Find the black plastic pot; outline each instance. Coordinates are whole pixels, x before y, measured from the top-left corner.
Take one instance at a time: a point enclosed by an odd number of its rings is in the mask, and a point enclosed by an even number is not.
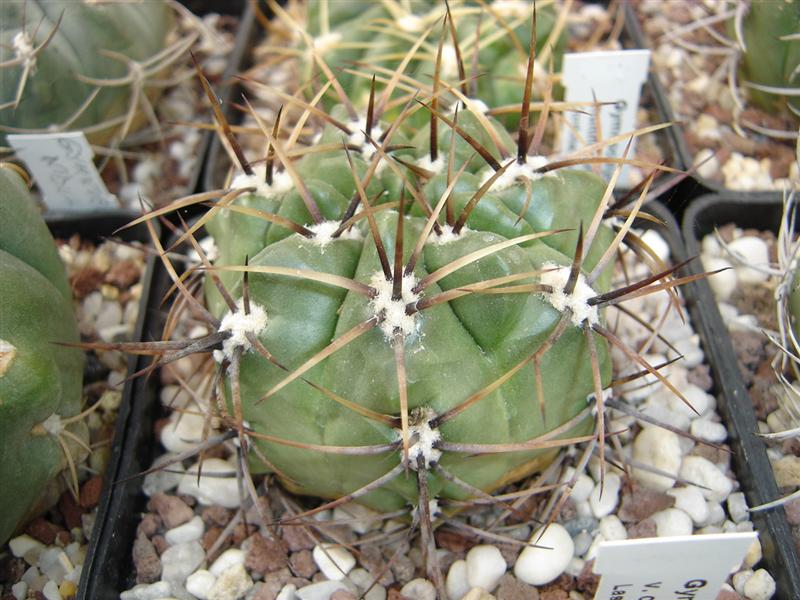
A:
[[[655,70],[651,64],[651,70],[649,78],[651,88],[655,91],[656,103],[662,121],[676,124],[669,128],[670,143],[676,152],[676,166],[680,165],[680,169],[687,170],[692,167],[694,160],[689,148],[682,128],[682,124],[677,121],[672,106]],[[693,195],[697,196],[708,193],[714,193],[723,195],[728,198],[749,199],[776,200],[781,197],[781,192],[772,190],[756,191],[740,191],[728,189],[721,183],[703,177],[696,173],[692,176],[700,187],[699,192]],[[648,44],[639,22],[636,11],[629,2],[626,6],[625,22],[627,31],[638,47],[647,48]],[[683,210],[675,212],[682,215]]]
[[[684,292],[695,327],[701,336],[707,359],[711,364],[720,411],[728,426],[730,444],[734,452],[734,465],[749,506],[757,506],[780,498],[763,440],[757,436],[757,421],[749,395],[739,370],[728,331],[719,312],[715,298],[708,282],[701,280],[685,287]],[[723,196],[707,195],[694,202],[684,215],[683,230],[688,256],[700,257],[701,239],[718,227],[732,222],[743,228],[753,228],[777,232],[782,214],[782,203],[778,199],[756,196],[746,201],[738,195]],[[783,507],[751,513],[752,519],[759,531],[766,567],[777,582],[777,598],[789,600],[800,598],[800,562]],[[697,258],[690,267],[697,274],[703,270]]]

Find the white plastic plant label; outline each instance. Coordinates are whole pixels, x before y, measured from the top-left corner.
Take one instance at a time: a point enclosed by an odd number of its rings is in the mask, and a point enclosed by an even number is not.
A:
[[[10,144],[28,168],[43,195],[43,199],[49,210],[79,213],[118,207],[115,196],[109,193],[93,162],[93,152],[82,131],[59,133],[33,134],[11,134],[7,136]]]
[[[596,110],[600,115],[600,139],[608,139],[634,130],[636,126],[636,115],[639,105],[641,88],[647,77],[651,51],[643,49],[634,50],[604,51],[565,54],[562,69],[562,83],[565,88],[565,102],[590,103],[596,101],[603,104],[596,109],[591,107],[581,110],[573,110],[565,113],[565,121],[562,127],[560,152],[569,154],[598,141]],[[606,147],[602,156],[619,158],[623,155],[628,139]],[[626,166],[622,170],[617,181],[617,187],[629,187],[630,167]],[[615,163],[601,166],[601,172],[606,179],[610,178],[615,168]],[[635,138],[627,157],[632,159]]]
[[[603,542],[599,545],[594,567],[595,573],[602,576],[594,600],[715,600],[722,585],[732,570],[740,565],[746,553],[758,536],[755,532],[665,537]]]

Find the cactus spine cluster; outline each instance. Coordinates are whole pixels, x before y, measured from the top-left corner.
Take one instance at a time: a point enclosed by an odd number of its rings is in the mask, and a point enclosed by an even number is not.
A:
[[[76,492],[76,466],[88,452],[88,431],[80,416],[82,397],[83,352],[57,343],[79,343],[77,326],[73,311],[71,289],[54,243],[22,179],[10,169],[0,168],[0,291],[0,404],[0,505],[0,542],[4,542],[34,511],[45,509],[56,501],[66,482]]]

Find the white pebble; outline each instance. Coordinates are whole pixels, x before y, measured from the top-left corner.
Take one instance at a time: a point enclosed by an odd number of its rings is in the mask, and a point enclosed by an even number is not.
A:
[[[161,556],[162,570],[162,579],[165,581],[182,585],[188,576],[200,567],[205,559],[205,552],[202,546],[196,541],[184,544],[180,544],[167,548]]]
[[[731,481],[726,477],[724,473],[708,460],[699,456],[686,456],[683,461],[680,468],[679,475],[682,479],[693,484],[702,486],[701,491],[706,499],[721,502],[725,500],[731,492],[733,486]]]
[[[333,519],[347,521],[347,525],[357,533],[362,535],[380,527],[381,520],[376,512],[355,502],[351,502],[335,508],[333,512]]]
[[[576,513],[577,517],[582,518],[591,517],[593,516],[591,506],[588,500],[584,500],[575,504]]]
[[[753,542],[748,550],[742,563],[743,567],[751,568],[760,562],[763,556],[762,548],[759,540],[757,537]]]
[[[152,496],[157,493],[162,492],[167,492],[177,487],[180,483],[185,470],[181,462],[175,462],[169,466],[169,469],[159,470],[154,471],[145,476],[142,486],[142,491],[148,496]],[[152,464],[151,468],[160,466],[172,459],[176,455],[169,453],[159,456]]]
[[[302,600],[328,600],[335,592],[340,590],[349,591],[353,591],[345,581],[322,581],[306,586],[296,591],[294,595],[289,595],[285,596],[285,600],[295,600],[295,598]]]
[[[401,588],[401,595],[418,600],[436,600],[436,590],[433,584],[426,579],[418,578],[410,581]]]
[[[609,515],[602,518],[599,523],[598,530],[600,534],[608,541],[614,541],[627,539],[627,530],[617,515]]]
[[[240,505],[239,489],[235,474],[235,467],[222,459],[213,458],[203,460],[202,473],[198,481],[198,464],[193,465],[182,478],[178,488],[179,493],[193,496],[203,505],[219,504],[226,508],[236,508]],[[220,476],[225,474],[229,477]]]
[[[236,600],[244,597],[247,592],[253,587],[253,581],[247,573],[243,564],[237,564],[221,573],[217,578],[215,583],[208,595],[208,600]]]
[[[663,261],[668,261],[670,257],[670,251],[669,246],[662,236],[654,229],[649,229],[641,235],[641,241],[648,245],[659,258]]]
[[[728,244],[728,250],[742,263],[735,268],[740,283],[749,284],[756,284],[764,282],[770,277],[763,269],[769,268],[769,254],[766,242],[761,238],[754,236],[741,236]]]
[[[728,300],[737,287],[738,281],[736,270],[732,269],[733,265],[726,259],[718,257],[703,256],[702,260],[704,269],[708,271],[717,271],[721,269],[728,269],[709,276],[707,280],[713,292],[716,299],[723,302]]]
[[[26,600],[27,597],[28,585],[25,581],[19,581],[11,586],[11,592],[16,600]]]
[[[590,507],[594,516],[599,519],[612,513],[616,507],[618,503],[621,480],[619,476],[613,473],[606,473],[604,480],[602,485],[599,481],[595,486],[589,498]]]
[[[200,516],[195,516],[188,522],[169,530],[165,534],[165,539],[168,544],[172,545],[189,542],[201,539],[205,529],[203,521]]]
[[[670,396],[669,405],[671,410],[682,413],[691,419],[695,419],[699,416],[705,416],[714,406],[715,402],[713,397],[694,384],[688,383],[679,388],[685,399],[691,407],[679,397],[673,394]]]
[[[532,585],[540,585],[550,582],[561,574],[573,557],[574,551],[574,543],[568,531],[560,524],[554,523],[543,529],[536,530],[530,539],[530,543],[543,547],[526,547],[520,554],[514,566],[514,573],[518,579]]]
[[[577,478],[570,496],[575,503],[582,502],[588,500],[591,493],[594,487],[594,482],[590,476],[585,473],[581,473]]]
[[[565,569],[565,573],[573,577],[578,577],[585,567],[586,561],[579,557],[574,557],[570,561]]]
[[[216,581],[216,577],[207,570],[201,569],[191,574],[186,580],[185,585],[186,591],[201,600],[207,600],[209,592]]]
[[[681,448],[677,434],[658,427],[644,427],[634,440],[633,457],[634,461],[670,474],[677,474],[681,465]],[[641,469],[635,468],[633,472],[636,479],[646,487],[659,491],[664,491],[674,486],[674,479]]]
[[[318,567],[326,578],[336,581],[344,579],[349,571],[355,566],[356,561],[352,554],[344,548],[333,544],[316,545],[313,550],[313,558]]]
[[[363,593],[363,600],[386,600],[387,594],[386,589],[382,586],[374,582],[374,577],[366,570],[362,568],[355,568],[348,575],[349,580],[353,582],[358,587],[360,592]],[[363,592],[368,589],[366,593]]]
[[[63,600],[59,590],[58,585],[54,581],[50,580],[43,586],[42,593],[46,600]]]
[[[720,443],[725,441],[728,435],[726,427],[721,423],[715,422],[705,418],[700,419],[695,419],[690,426],[690,432],[693,436],[712,443]]]
[[[29,551],[33,550],[42,551],[46,547],[42,543],[26,534],[24,534],[11,539],[8,543],[9,548],[14,556],[18,558],[24,557]]]
[[[695,486],[690,485],[685,487],[679,487],[670,489],[666,493],[675,498],[675,507],[688,514],[695,526],[702,526],[706,524],[710,515],[709,505],[703,496],[700,489]]]
[[[296,593],[297,589],[296,585],[292,584],[286,584],[281,589],[278,595],[275,600],[297,600],[298,597]]]
[[[470,586],[467,580],[467,564],[465,560],[457,560],[451,566],[448,572],[445,585],[449,600],[459,600],[469,592]]]
[[[650,517],[656,522],[657,534],[658,537],[665,537],[685,535],[691,535],[693,530],[692,521],[688,514],[677,508],[669,508],[655,513]]]
[[[708,501],[707,505],[709,509],[709,515],[704,525],[707,526],[721,526],[726,517],[724,508],[722,506],[719,502],[712,501]]]
[[[205,418],[203,414],[185,413],[175,411],[171,416],[168,423],[162,429],[160,435],[160,440],[162,444],[168,451],[178,453],[185,452],[193,449],[203,441]]]
[[[172,590],[171,584],[165,580],[160,582],[149,584],[140,584],[129,590],[123,591],[120,595],[120,600],[159,600],[170,597]]]
[[[727,499],[728,514],[735,523],[739,523],[748,519],[749,515],[747,502],[743,493],[741,492],[730,493]]]
[[[467,579],[470,587],[479,587],[489,592],[494,589],[505,572],[507,567],[505,560],[497,547],[490,545],[479,545],[472,548],[466,555]]]
[[[245,553],[243,550],[235,548],[230,548],[221,554],[208,569],[210,573],[216,577],[220,576],[224,572],[237,565],[244,565],[246,557]]]
[[[749,569],[745,569],[734,574],[732,578],[732,583],[734,588],[736,592],[743,596],[745,595],[745,585],[749,579],[754,575],[754,571]]]

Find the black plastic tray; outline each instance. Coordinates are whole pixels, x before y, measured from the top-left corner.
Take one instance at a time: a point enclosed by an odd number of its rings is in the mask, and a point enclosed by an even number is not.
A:
[[[671,146],[675,148],[678,163],[683,170],[687,170],[691,168],[694,162],[683,133],[682,124],[676,121],[675,115],[666,93],[652,64],[649,78],[651,87],[655,90],[657,108],[663,121],[677,124],[669,128],[670,141]],[[730,198],[737,198],[743,200],[756,198],[765,200],[780,199],[782,192],[773,190],[753,191],[740,191],[728,189],[721,183],[703,177],[696,173],[692,176],[699,186],[699,192],[695,196],[710,193],[720,194]],[[628,3],[626,7],[626,29],[638,47],[647,48],[648,44],[632,4]],[[674,211],[680,215],[683,211]]]
[[[728,331],[718,310],[715,298],[708,282],[701,280],[685,287],[684,292],[695,327],[702,339],[707,359],[711,365],[721,414],[728,425],[730,444],[734,452],[733,463],[749,506],[756,506],[780,498],[763,440],[757,436],[757,422],[750,398],[740,373]],[[782,214],[782,202],[778,199],[757,195],[745,201],[738,195],[704,195],[691,205],[684,216],[682,229],[689,256],[699,257],[690,264],[692,271],[698,273],[703,270],[699,260],[702,237],[712,232],[716,227],[732,223],[744,228],[755,228],[777,232]],[[775,599],[796,600],[800,597],[800,562],[783,507],[751,513],[751,517],[759,532],[766,567],[778,584]]]
[[[203,177],[202,192],[222,188],[231,165],[229,156],[217,135],[211,142]],[[666,204],[678,215],[687,204],[688,200],[705,192],[694,180],[686,179],[657,199]],[[680,157],[680,148],[677,143],[677,138],[673,131],[675,126],[655,133],[659,141],[659,145],[664,152],[665,164],[682,169],[684,164]],[[661,108],[664,95],[659,83],[651,74],[642,88],[641,106],[655,105],[659,116],[663,115]],[[241,37],[248,40],[249,50],[263,33],[257,25],[253,14],[250,21],[241,23]],[[626,48],[644,48],[641,34],[629,28],[630,15],[626,11],[626,25],[622,36]],[[251,65],[251,54],[243,52],[237,55],[239,63],[232,59],[230,67],[239,69],[229,74],[231,78],[238,72],[242,72]],[[233,124],[241,121],[241,113],[233,110],[227,101],[222,103],[226,118]],[[227,95],[227,100],[239,100],[244,90],[242,86],[233,84]]]

